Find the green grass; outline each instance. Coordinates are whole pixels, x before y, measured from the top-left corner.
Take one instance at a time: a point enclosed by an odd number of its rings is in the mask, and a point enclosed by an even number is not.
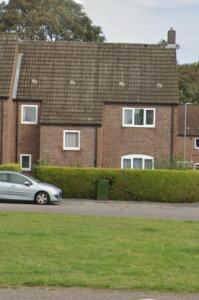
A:
[[[73,286],[107,288],[156,290],[163,291],[181,291],[194,292],[199,291],[199,222],[183,221],[166,221],[108,217],[72,217],[63,215],[36,213],[0,213],[0,287],[11,286]]]

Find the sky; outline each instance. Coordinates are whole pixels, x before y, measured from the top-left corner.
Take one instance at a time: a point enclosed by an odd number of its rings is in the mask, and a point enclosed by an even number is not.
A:
[[[93,21],[95,25],[100,25],[106,37],[107,42],[145,43],[153,44],[158,42],[163,39],[167,40],[167,31],[172,27],[176,30],[177,38],[177,42],[180,46],[180,48],[177,52],[177,58],[179,63],[184,63],[199,62],[199,0],[117,0],[78,0],[76,1],[82,4],[86,12]]]
[[[75,0],[83,5],[85,11],[92,20],[95,25],[100,25],[106,37],[107,42],[145,43],[153,44],[158,42],[163,39],[167,40],[167,31],[172,27],[176,30],[177,36],[177,42],[180,46],[180,48],[177,52],[177,58],[179,63],[184,63],[199,62],[199,0]]]

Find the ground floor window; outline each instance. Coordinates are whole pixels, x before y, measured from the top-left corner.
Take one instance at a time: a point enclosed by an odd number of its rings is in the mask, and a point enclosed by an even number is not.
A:
[[[70,130],[64,130],[63,143],[63,149],[66,150],[80,150],[80,131]]]
[[[154,169],[154,158],[150,156],[135,154],[130,155],[122,156],[121,161],[121,168],[124,169]]]
[[[21,169],[24,171],[31,171],[32,158],[31,154],[21,154],[20,157],[20,161]]]
[[[199,163],[195,163],[194,165],[194,169],[197,170],[199,170]]]

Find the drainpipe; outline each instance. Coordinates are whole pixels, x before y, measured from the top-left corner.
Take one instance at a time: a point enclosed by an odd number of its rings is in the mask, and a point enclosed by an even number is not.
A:
[[[186,161],[186,145],[187,129],[187,106],[193,104],[191,103],[185,103],[184,106],[184,136],[183,151],[183,159],[185,163]]]
[[[173,160],[173,155],[174,139],[174,106],[172,106],[171,121],[171,144],[170,159],[171,164]]]
[[[97,152],[98,144],[98,140],[97,135],[98,137],[97,128],[98,128],[96,125],[95,132],[95,151],[94,166],[96,169],[97,165]]]
[[[17,100],[16,102],[16,132],[15,147],[16,152],[15,155],[15,160],[17,164],[18,158],[18,106],[19,104]]]
[[[1,99],[1,156],[0,160],[1,158],[1,162],[2,164],[3,156],[3,109],[4,111],[3,99]]]

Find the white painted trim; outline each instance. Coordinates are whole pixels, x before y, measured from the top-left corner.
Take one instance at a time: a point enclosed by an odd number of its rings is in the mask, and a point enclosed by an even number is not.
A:
[[[199,163],[194,163],[194,170],[199,170],[195,168],[197,167],[195,166],[199,166]]]
[[[29,105],[23,104],[25,105],[21,105],[21,124],[25,124],[34,125],[38,124],[38,105]],[[37,109],[35,110],[36,116],[36,120],[34,122],[24,121],[24,108],[25,108],[27,107],[31,107]]]
[[[32,155],[30,154],[20,154],[20,164],[22,171],[31,171],[32,163]],[[29,158],[29,167],[27,168],[23,168],[22,165],[23,156],[28,156]]]
[[[16,69],[15,78],[13,92],[13,99],[16,99],[17,97],[17,93],[19,80],[20,74],[21,66],[23,55],[23,53],[19,53],[17,59]]]
[[[135,107],[123,107],[122,112],[122,127],[127,127],[144,128],[155,128],[156,122],[156,110],[155,108]],[[142,125],[135,125],[134,123],[135,109],[143,109],[144,111],[144,124]],[[154,114],[153,124],[151,125],[147,125],[146,122],[146,111],[148,110],[152,111],[154,112],[153,116]],[[131,110],[132,112],[132,124],[126,124],[124,123],[125,117],[125,110]]]
[[[63,150],[75,151],[79,151],[80,149],[80,131],[78,130],[64,130],[63,133]],[[65,135],[67,132],[72,133],[77,133],[78,135],[78,147],[65,147]]]
[[[124,169],[123,162],[124,159],[130,159],[131,161],[131,169],[135,169],[133,167],[133,159],[135,158],[142,159],[142,169],[144,169],[144,161],[148,159],[152,160],[152,169],[154,169],[154,157],[146,155],[140,154],[132,154],[130,155],[126,155],[121,157],[121,168]]]
[[[195,138],[194,143],[195,149],[199,149],[199,147],[196,146],[196,140],[198,139],[199,141],[199,138]]]

